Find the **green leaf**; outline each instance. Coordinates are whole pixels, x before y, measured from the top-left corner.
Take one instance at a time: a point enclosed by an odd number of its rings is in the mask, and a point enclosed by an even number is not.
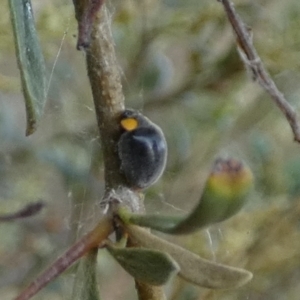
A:
[[[127,272],[137,280],[147,283],[151,285],[163,285],[167,283],[174,275],[178,273],[179,269],[178,264],[166,253],[161,252],[156,250],[152,250],[136,248],[120,248],[108,246],[108,250],[111,254]]]
[[[172,233],[174,229],[181,222],[185,219],[185,217],[179,216],[150,214],[138,214],[130,212],[128,208],[124,207],[120,207],[118,211],[118,215],[124,223],[128,224],[132,224],[144,227],[146,227],[163,232],[168,233]]]
[[[100,296],[98,288],[97,279],[97,260],[98,248],[96,248],[91,250],[82,258],[77,267],[76,273],[75,282],[73,286],[72,296],[71,300],[100,300]]]
[[[119,216],[126,224],[133,224],[172,234],[183,234],[190,233],[215,223],[223,221],[237,213],[243,206],[251,189],[253,181],[252,171],[240,161],[233,159],[217,159],[210,175],[207,180],[205,187],[199,202],[188,216],[143,215],[131,213],[124,208],[119,209]]]
[[[36,32],[32,10],[32,8],[30,0],[9,0],[11,20],[14,34],[15,47],[21,78],[23,92],[25,100],[27,119],[26,135],[32,134],[36,129],[37,123],[42,115],[46,99],[45,65],[44,60]]]
[[[197,285],[204,287],[216,289],[227,289],[240,287],[252,279],[252,273],[246,270],[208,261],[183,248],[161,239],[153,235],[146,230],[142,229],[137,226],[128,225],[130,226],[124,226],[130,237],[134,242],[143,247],[168,253],[178,264],[180,268],[179,275],[186,280]]]

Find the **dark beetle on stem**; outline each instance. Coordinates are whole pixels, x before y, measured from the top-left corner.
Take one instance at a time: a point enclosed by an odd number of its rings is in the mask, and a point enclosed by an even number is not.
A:
[[[121,114],[120,124],[122,133],[118,143],[118,151],[121,162],[121,170],[124,174],[130,187],[133,188],[143,189],[148,187],[156,182],[162,174],[165,168],[167,157],[167,144],[162,130],[155,124],[139,112],[132,110],[126,110]]]

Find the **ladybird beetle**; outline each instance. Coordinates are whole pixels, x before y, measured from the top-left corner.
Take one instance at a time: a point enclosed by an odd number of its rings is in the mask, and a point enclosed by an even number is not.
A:
[[[162,130],[155,124],[146,117],[137,111],[128,109],[121,114],[120,125],[122,133],[118,142],[118,152],[121,162],[121,170],[125,176],[130,187],[142,189],[147,188],[158,180],[162,174],[165,168],[167,157],[167,144]]]

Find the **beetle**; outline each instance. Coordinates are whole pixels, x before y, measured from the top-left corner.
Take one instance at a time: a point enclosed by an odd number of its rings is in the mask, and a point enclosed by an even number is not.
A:
[[[155,183],[160,177],[165,169],[167,158],[167,145],[165,137],[160,127],[155,124],[142,114],[136,110],[126,109],[121,115],[120,121],[121,133],[122,131],[118,144],[118,152],[121,163],[121,172],[124,174],[128,184],[132,188],[144,189]]]

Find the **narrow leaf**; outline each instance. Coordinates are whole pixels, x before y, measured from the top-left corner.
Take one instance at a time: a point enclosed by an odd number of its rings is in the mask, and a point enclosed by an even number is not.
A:
[[[119,211],[119,215],[123,222],[129,224],[133,224],[172,234],[183,234],[190,233],[215,223],[223,221],[237,213],[243,206],[251,189],[253,178],[251,170],[240,161],[233,159],[217,159],[212,171],[207,181],[203,192],[199,202],[188,216],[171,216],[139,214],[134,214],[122,207]]]
[[[166,253],[161,252],[156,250],[142,249],[138,248],[120,248],[109,246],[108,250],[111,254],[129,274],[133,276],[136,280],[144,282],[155,286],[159,285],[163,285],[167,283],[179,270],[178,264]]]
[[[30,0],[9,0],[11,20],[14,34],[15,46],[18,64],[20,71],[23,92],[25,100],[27,119],[26,135],[31,135],[36,129],[37,123],[42,115],[46,99],[45,65],[43,55],[39,43],[35,27],[31,3]]]
[[[153,235],[147,231],[137,226],[130,225],[125,227],[130,237],[134,242],[143,247],[168,253],[178,264],[180,268],[179,275],[186,280],[197,285],[204,287],[216,289],[223,289],[236,288],[243,285],[252,279],[252,273],[246,270],[208,261],[183,248],[161,239]]]
[[[82,258],[77,267],[76,275],[72,293],[72,300],[100,300],[100,295],[97,282],[97,260],[98,248],[94,248],[89,251],[86,256]]]

